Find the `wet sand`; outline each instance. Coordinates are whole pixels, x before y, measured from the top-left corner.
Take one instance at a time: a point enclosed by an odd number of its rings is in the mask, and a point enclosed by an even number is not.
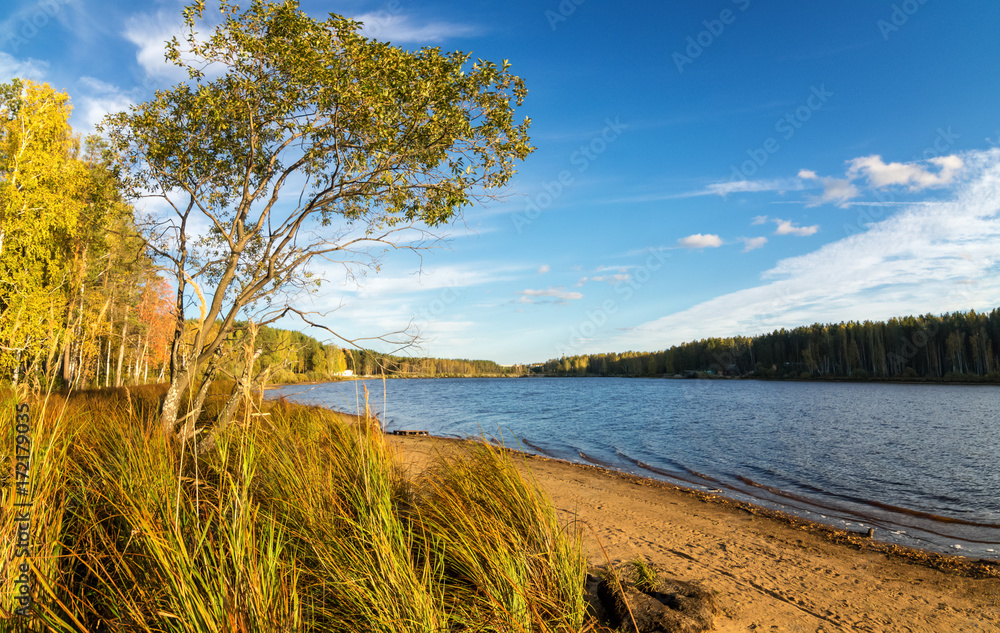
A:
[[[715,630],[722,632],[765,631],[831,632],[835,631],[916,632],[1000,631],[1000,564],[909,550],[760,508],[613,471],[541,457],[517,459],[545,490],[564,519],[578,518],[584,527],[585,551],[592,566],[612,562],[642,557],[679,580],[696,581],[717,592],[720,607]],[[461,450],[463,442],[443,438],[388,436],[399,451],[403,467],[412,474],[419,473],[437,454]]]

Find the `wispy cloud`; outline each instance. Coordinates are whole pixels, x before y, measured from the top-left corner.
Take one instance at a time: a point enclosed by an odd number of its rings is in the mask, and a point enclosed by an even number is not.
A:
[[[882,319],[898,315],[993,308],[1000,293],[1000,251],[995,247],[1000,240],[1000,149],[962,155],[968,176],[956,180],[951,200],[932,204],[921,202],[904,207],[890,218],[870,225],[869,230],[827,244],[812,253],[782,260],[764,275],[764,284],[719,297],[636,327],[612,345],[621,348],[658,348],[707,336],[748,335],[815,322],[837,322],[855,319]]]
[[[770,192],[776,192],[797,191],[805,188],[804,182],[797,179],[779,179],[773,180],[750,181],[746,180],[714,183],[707,186],[703,192],[697,192],[692,195],[719,195],[723,196],[735,193]]]
[[[537,274],[543,274],[547,273],[551,271],[551,267],[547,264],[543,264],[545,265],[540,266],[538,270],[537,269]]]
[[[174,12],[161,11],[155,14],[142,13],[133,16],[126,21],[123,37],[137,47],[136,60],[148,76],[171,82],[182,80],[187,77],[187,71],[165,60],[165,46],[167,41],[174,37],[183,42],[183,26]]]
[[[878,154],[850,160],[844,178],[821,176],[809,169],[801,169],[795,178],[788,178],[764,180],[737,180],[712,183],[702,189],[676,194],[629,199],[634,202],[716,195],[724,196],[741,193],[805,191],[822,187],[822,194],[806,197],[806,206],[833,204],[845,209],[852,200],[861,196],[863,190],[854,182],[861,179],[866,180],[870,188],[878,189],[893,186],[905,186],[914,192],[930,188],[947,186],[953,182],[963,167],[962,159],[955,155],[933,158],[923,162],[926,166],[919,163],[885,163]]]
[[[583,277],[578,281],[577,286],[581,286],[585,283],[590,282],[600,282],[614,284],[625,282],[631,279],[631,275],[627,273],[615,273],[617,274],[601,275],[587,277]]]
[[[126,21],[122,36],[137,47],[136,60],[146,73],[150,81],[155,83],[172,84],[188,78],[188,71],[165,58],[167,42],[176,37],[179,43],[182,58],[192,60],[192,55],[187,39],[189,35],[187,28],[174,12],[161,10],[154,14],[142,13],[134,15]],[[212,34],[214,26],[199,24],[195,35],[197,42],[205,42]],[[225,71],[225,65],[214,63],[200,68],[209,78],[220,75]],[[206,18],[216,15],[206,11]]]
[[[810,188],[811,187],[801,180],[793,178],[755,181],[749,180],[716,182],[708,184],[703,188],[680,193],[662,194],[657,193],[619,198],[607,201],[611,203],[640,203],[708,196],[724,196],[741,193],[774,192],[781,194],[790,191],[798,191]]]
[[[447,39],[474,36],[481,33],[481,29],[473,25],[442,21],[432,21],[419,23],[409,15],[392,14],[385,11],[367,13],[356,16],[353,19],[363,23],[361,33],[367,37],[395,43],[436,43]]]
[[[49,66],[48,62],[37,60],[31,58],[23,59],[19,59],[5,52],[0,52],[0,83],[6,83],[15,77],[37,81],[42,81],[48,72]]]
[[[718,235],[710,234],[702,234],[698,233],[677,240],[679,244],[683,247],[691,249],[710,248],[714,248],[722,246],[723,242]]]
[[[820,177],[814,171],[803,169],[797,174],[801,180],[814,180],[820,182],[823,187],[823,194],[809,197],[807,206],[817,206],[828,203],[833,203],[844,208],[848,201],[861,195],[860,190],[847,179],[840,179],[829,177]]]
[[[742,252],[744,253],[763,247],[769,240],[765,237],[754,237],[752,238],[741,238],[744,243],[744,248]]]
[[[121,91],[118,87],[85,75],[77,82],[81,88],[80,95],[76,100],[79,105],[74,120],[76,128],[82,126],[84,134],[93,132],[96,126],[108,113],[124,111],[135,104],[135,100],[129,95]],[[82,113],[82,123],[77,119]]]
[[[562,286],[551,286],[544,289],[526,289],[518,293],[520,296],[518,303],[539,303],[546,302],[550,303],[554,301],[540,301],[540,299],[549,297],[555,299],[557,303],[564,303],[569,301],[582,299],[583,295],[579,292],[565,290]]]

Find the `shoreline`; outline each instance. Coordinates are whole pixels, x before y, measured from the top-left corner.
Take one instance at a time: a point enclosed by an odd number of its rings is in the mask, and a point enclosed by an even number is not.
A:
[[[876,552],[906,562],[974,578],[1000,578],[1000,560],[976,558],[955,554],[946,554],[887,542],[867,536],[867,532],[852,531],[802,517],[789,512],[766,507],[753,503],[729,498],[721,494],[696,489],[650,477],[646,477],[595,464],[582,463],[502,446],[505,452],[515,454],[526,461],[533,460],[549,462],[584,471],[591,471],[600,476],[613,477],[634,485],[664,490],[688,496],[703,502],[741,511],[750,515],[767,519],[821,536],[827,541],[857,550]],[[474,438],[462,438],[432,435],[418,436],[394,435],[391,431],[386,433],[387,437],[402,447],[411,442],[444,442],[456,444],[455,450],[460,450],[460,445],[481,441]],[[343,415],[358,418],[355,414],[337,412]]]
[[[520,454],[525,458],[549,460],[580,468],[592,468],[612,475],[653,485],[663,486],[720,504],[741,508],[757,516],[772,518],[790,525],[809,525],[813,531],[827,533],[830,542],[843,542],[858,548],[886,553],[933,567],[954,569],[967,568],[969,573],[986,577],[1000,577],[1000,558],[986,557],[981,553],[959,553],[961,546],[955,552],[945,551],[943,545],[937,549],[895,543],[885,540],[886,528],[876,528],[874,539],[868,536],[868,528],[873,521],[878,525],[880,520],[860,513],[851,519],[862,529],[861,533],[838,525],[835,517],[826,522],[808,516],[822,514],[815,510],[763,499],[757,501],[753,495],[741,494],[743,498],[735,497],[719,490],[669,477],[657,477],[655,473],[647,475],[630,472],[612,464],[607,464],[581,454],[581,460],[554,456],[528,442],[522,441],[530,450],[505,447],[508,451]],[[466,437],[429,434],[428,438],[450,442],[479,441],[477,436]],[[358,418],[357,414],[313,404],[303,406],[317,406],[351,418]],[[372,413],[387,434],[391,434],[376,411]]]
[[[552,501],[563,521],[576,521],[583,528],[584,550],[591,568],[641,558],[674,579],[701,584],[717,594],[719,607],[714,630],[723,633],[753,631],[850,631],[923,632],[1000,630],[1000,561],[986,561],[892,545],[781,512],[652,479],[590,465],[506,449],[522,458],[515,459]],[[438,455],[458,452],[475,439],[385,435],[396,451],[404,472],[417,477]]]

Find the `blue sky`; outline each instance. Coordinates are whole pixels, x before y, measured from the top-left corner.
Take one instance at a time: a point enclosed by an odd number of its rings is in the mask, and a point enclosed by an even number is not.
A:
[[[1000,37],[1000,4],[985,0],[956,3],[928,0],[820,3],[744,1],[607,3],[594,0],[423,2],[391,0],[384,2],[303,2],[302,8],[319,19],[330,11],[364,20],[368,34],[411,48],[433,45],[496,61],[508,58],[530,91],[521,113],[532,118],[533,155],[522,165],[503,202],[469,208],[449,231],[449,245],[422,255],[394,254],[359,287],[332,274],[311,307],[336,310],[325,321],[347,337],[372,336],[415,324],[425,339],[417,354],[528,363],[576,353],[659,349],[694,338],[754,334],[804,324],[1000,306]],[[19,75],[47,82],[72,95],[76,130],[90,131],[103,114],[149,98],[152,91],[182,78],[162,61],[162,42],[178,31],[182,3],[79,0],[9,0],[0,14],[0,81]]]

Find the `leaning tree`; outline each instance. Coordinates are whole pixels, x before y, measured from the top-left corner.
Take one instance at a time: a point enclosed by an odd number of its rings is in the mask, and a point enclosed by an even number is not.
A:
[[[307,16],[294,0],[278,3],[255,0],[246,10],[222,0],[220,17],[209,23],[203,0],[198,0],[183,10],[186,36],[166,43],[166,59],[187,70],[189,78],[125,112],[109,116],[104,123],[124,186],[135,196],[161,198],[152,215],[147,244],[170,272],[176,285],[176,322],[170,360],[170,385],[160,414],[163,431],[172,437],[191,438],[197,411],[178,419],[183,396],[203,376],[207,381],[227,338],[252,309],[268,308],[256,322],[269,322],[296,309],[292,291],[304,281],[309,263],[321,258],[343,265],[348,275],[378,260],[373,256],[388,249],[413,247],[414,233],[450,222],[465,206],[496,194],[514,175],[514,164],[532,152],[527,132],[530,120],[515,122],[514,111],[527,94],[522,80],[509,72],[509,67],[431,48],[410,51],[362,36],[357,22],[335,15],[321,21]],[[185,302],[195,295],[200,299],[199,324],[193,336],[185,336]],[[202,447],[210,446],[222,421],[198,439]]]

